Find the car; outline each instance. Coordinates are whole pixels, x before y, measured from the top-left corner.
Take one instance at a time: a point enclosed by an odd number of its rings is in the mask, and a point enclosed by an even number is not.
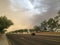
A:
[[[37,35],[35,33],[31,33],[32,37],[33,36]]]

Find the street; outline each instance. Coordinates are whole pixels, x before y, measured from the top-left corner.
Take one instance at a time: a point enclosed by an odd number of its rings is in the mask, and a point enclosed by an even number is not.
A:
[[[21,34],[7,34],[7,37],[10,43],[10,45],[60,45],[60,36],[51,36],[39,35],[31,36],[33,35],[27,35],[23,34],[25,35]]]

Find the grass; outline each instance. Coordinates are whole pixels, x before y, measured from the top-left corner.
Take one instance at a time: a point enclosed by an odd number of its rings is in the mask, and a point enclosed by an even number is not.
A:
[[[58,36],[59,35],[60,37],[60,32],[39,32],[35,34],[42,35],[57,35]]]

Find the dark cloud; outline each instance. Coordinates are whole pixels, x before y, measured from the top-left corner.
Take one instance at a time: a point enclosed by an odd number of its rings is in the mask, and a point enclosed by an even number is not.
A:
[[[39,9],[44,8],[46,8],[46,12],[42,12],[42,14],[36,15],[34,17],[33,25],[38,25],[44,20],[46,20],[50,18],[51,17],[53,17],[57,15],[58,10],[60,10],[60,0],[43,0],[40,2],[41,4],[39,7]]]

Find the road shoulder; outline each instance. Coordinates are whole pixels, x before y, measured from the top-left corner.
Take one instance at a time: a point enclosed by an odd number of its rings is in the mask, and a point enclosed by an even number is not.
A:
[[[0,35],[0,45],[9,45],[8,42],[6,35],[4,34],[5,35]]]

